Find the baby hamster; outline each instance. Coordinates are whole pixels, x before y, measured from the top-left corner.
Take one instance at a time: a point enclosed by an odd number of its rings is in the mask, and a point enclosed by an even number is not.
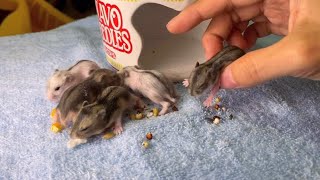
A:
[[[125,88],[118,86],[110,86],[105,89],[94,103],[90,104],[86,101],[83,104],[82,108],[81,108],[74,124],[71,131],[71,139],[87,139],[95,135],[100,134],[110,127],[114,127],[114,133],[119,134],[123,131],[122,122],[123,112],[128,109],[133,108],[134,104],[136,103],[137,97],[133,95]]]
[[[55,71],[52,76],[48,79],[47,84],[46,94],[48,99],[53,102],[58,102],[65,91],[72,86],[73,86],[81,82],[88,77],[94,71],[100,68],[95,62],[88,60],[81,60],[67,70],[55,70]]]
[[[144,70],[137,66],[129,66],[124,68],[118,72],[121,76],[123,80],[124,85],[136,92],[139,93],[148,98],[155,103],[161,105],[162,109],[158,115],[162,115],[166,114],[170,106],[173,106],[177,101],[177,95],[173,83],[167,79],[164,75],[157,71],[153,70]]]
[[[79,84],[72,87],[67,90],[63,95],[56,109],[56,113],[53,118],[54,122],[60,122],[64,127],[68,127],[72,121],[73,122],[76,115],[82,106],[82,102],[86,101],[90,103],[93,103],[105,88],[109,86],[115,85],[117,86],[122,84],[121,78],[117,73],[107,69],[98,69],[91,74],[88,78]]]
[[[201,94],[206,90],[210,88],[210,93],[209,97],[205,100],[203,104],[207,107],[211,106],[214,96],[220,88],[220,75],[225,67],[231,63],[245,54],[243,50],[235,46],[227,46],[221,51],[209,60],[202,64],[197,63],[195,67],[191,73],[189,79],[187,79],[182,83],[188,88],[188,92],[193,96],[197,96]]]

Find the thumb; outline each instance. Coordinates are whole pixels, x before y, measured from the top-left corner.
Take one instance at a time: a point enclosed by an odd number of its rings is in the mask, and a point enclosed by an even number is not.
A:
[[[250,52],[246,54],[229,65],[224,71],[221,76],[221,87],[226,89],[231,88],[237,88],[250,87],[275,78],[292,74],[299,68],[299,62],[297,54],[295,50],[287,39],[284,38],[279,42],[269,47],[254,51]]]

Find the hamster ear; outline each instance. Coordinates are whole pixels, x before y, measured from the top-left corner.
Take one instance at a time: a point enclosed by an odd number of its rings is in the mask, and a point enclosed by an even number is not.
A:
[[[137,69],[141,69],[141,67],[137,65],[133,66]]]
[[[65,74],[64,79],[65,77],[66,82],[72,82],[74,79],[73,75],[68,73],[69,74]]]
[[[97,83],[98,82],[102,82],[108,80],[107,76],[106,78],[105,75],[96,75],[94,76],[93,76]]]
[[[84,131],[88,130],[88,127],[90,127],[91,121],[88,121],[88,119],[83,119],[85,120],[82,120],[79,126],[79,131]]]
[[[59,69],[55,69],[55,72],[59,71]]]
[[[124,71],[124,77],[129,77],[129,72],[128,71]]]
[[[84,101],[82,104],[82,108],[83,107],[89,104],[89,102],[88,101]]]
[[[91,75],[97,70],[95,69],[91,69],[88,74]]]
[[[109,88],[105,88],[102,92],[102,93],[99,94],[97,98],[99,100],[103,97],[107,95],[109,92]]]
[[[100,116],[105,116],[106,112],[107,111],[103,108],[97,112],[97,115]]]
[[[104,77],[101,81],[105,82],[111,85],[115,85],[116,83],[120,81],[120,78],[118,74],[114,74],[110,77]]]
[[[198,67],[200,65],[198,61],[195,66],[196,67]]]

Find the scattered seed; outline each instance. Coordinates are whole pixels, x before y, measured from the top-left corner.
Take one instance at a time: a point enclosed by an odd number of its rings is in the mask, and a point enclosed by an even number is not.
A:
[[[217,125],[220,123],[221,118],[218,116],[214,116],[213,119],[213,123]]]
[[[151,140],[153,137],[152,133],[150,132],[146,134],[146,138],[149,140]]]
[[[217,111],[220,110],[220,106],[217,104],[216,103],[214,107]]]
[[[136,120],[136,115],[135,114],[131,114],[130,117],[131,120]]]
[[[153,116],[153,112],[152,111],[148,113],[147,116],[149,118]]]
[[[145,116],[141,113],[137,113],[135,116],[136,121],[137,120],[140,120]]]
[[[142,144],[142,145],[144,148],[148,148],[149,147],[149,143],[147,141],[143,141]]]
[[[226,107],[222,107],[221,110],[224,112],[226,112]]]

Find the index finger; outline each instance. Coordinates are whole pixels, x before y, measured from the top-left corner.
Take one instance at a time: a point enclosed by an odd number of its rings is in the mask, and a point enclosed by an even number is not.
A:
[[[215,17],[223,12],[227,12],[230,11],[235,8],[239,8],[254,4],[260,1],[261,0],[205,0],[197,0],[197,1],[190,5],[170,21],[167,25],[167,29],[172,33],[176,34],[185,32],[191,29],[200,23],[205,20],[210,19]]]
[[[180,13],[170,21],[167,25],[168,30],[172,33],[176,34],[185,32],[191,29],[203,21],[211,18],[222,12],[225,8],[227,4],[227,0],[220,0],[216,1],[208,0],[198,0],[189,6]]]

